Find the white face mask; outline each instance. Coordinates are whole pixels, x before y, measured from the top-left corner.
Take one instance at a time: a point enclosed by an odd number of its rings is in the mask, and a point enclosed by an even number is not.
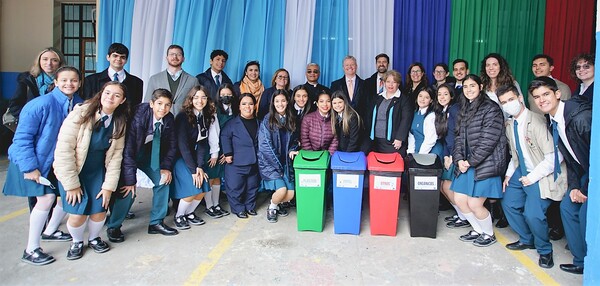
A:
[[[519,100],[513,100],[502,105],[502,107],[503,111],[512,116],[514,116],[518,115],[521,110],[521,104]]]

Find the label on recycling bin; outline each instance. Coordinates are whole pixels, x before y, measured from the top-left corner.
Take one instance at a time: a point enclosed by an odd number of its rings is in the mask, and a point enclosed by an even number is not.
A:
[[[380,190],[396,190],[397,188],[397,178],[395,177],[375,176],[374,177],[374,188]]]
[[[319,174],[299,174],[299,182],[298,186],[301,187],[321,187],[321,175]]]
[[[342,188],[358,188],[359,186],[359,175],[353,174],[337,174],[336,186]]]
[[[434,191],[438,189],[438,178],[435,176],[414,176],[414,189],[417,190],[434,190]]]

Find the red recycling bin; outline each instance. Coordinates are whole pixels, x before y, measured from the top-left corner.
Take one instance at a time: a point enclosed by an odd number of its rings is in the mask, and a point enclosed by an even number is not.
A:
[[[396,236],[397,231],[399,203],[402,171],[404,171],[404,162],[399,153],[391,153],[387,154],[381,153],[371,152],[368,156],[369,183],[370,189],[369,193],[370,209],[370,225],[371,235],[383,235]]]

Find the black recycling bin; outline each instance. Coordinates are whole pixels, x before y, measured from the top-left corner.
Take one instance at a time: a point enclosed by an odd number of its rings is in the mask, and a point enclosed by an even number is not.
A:
[[[439,203],[439,198],[441,185],[442,165],[441,161],[437,155],[433,154],[409,154],[407,157],[409,182],[409,201],[410,233],[411,237],[425,237],[436,238]]]

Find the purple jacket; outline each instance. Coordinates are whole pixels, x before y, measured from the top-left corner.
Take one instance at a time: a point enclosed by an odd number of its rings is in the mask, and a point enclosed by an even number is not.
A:
[[[328,150],[331,155],[337,150],[338,142],[333,133],[331,126],[330,116],[326,118],[321,115],[318,110],[305,115],[302,121],[301,130],[301,143],[302,149],[307,150],[319,151],[322,150]]]

